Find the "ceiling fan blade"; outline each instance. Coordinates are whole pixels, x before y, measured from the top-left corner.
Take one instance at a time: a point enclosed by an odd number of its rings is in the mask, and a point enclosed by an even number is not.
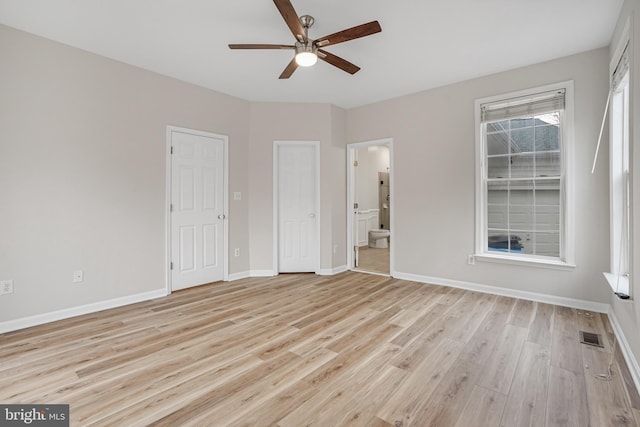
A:
[[[354,64],[344,59],[321,49],[317,49],[320,54],[317,56],[322,60],[353,75],[361,69]]]
[[[348,41],[374,34],[382,31],[381,27],[378,21],[374,21],[354,27],[329,35],[316,39],[314,43],[319,47],[324,47]]]
[[[267,44],[266,44],[229,44],[229,49],[295,49],[294,45]]]
[[[284,70],[279,77],[279,79],[288,79],[298,67],[298,65],[294,57]]]
[[[307,41],[304,29],[295,10],[291,4],[290,0],[274,0],[274,2],[285,22],[293,34],[299,42],[305,42]]]

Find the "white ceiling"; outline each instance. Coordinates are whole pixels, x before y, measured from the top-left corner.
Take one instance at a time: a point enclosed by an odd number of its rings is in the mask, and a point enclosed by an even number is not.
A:
[[[382,33],[325,48],[363,68],[353,76],[321,61],[312,68],[299,68],[289,80],[277,79],[294,54],[290,50],[254,51],[228,49],[228,43],[258,43],[293,44],[294,38],[271,0],[0,0],[0,23],[111,58],[251,101],[330,103],[348,108],[598,48],[609,44],[623,0],[439,0],[291,0],[297,14],[311,14],[316,21],[309,34],[312,39],[374,20],[381,23]]]

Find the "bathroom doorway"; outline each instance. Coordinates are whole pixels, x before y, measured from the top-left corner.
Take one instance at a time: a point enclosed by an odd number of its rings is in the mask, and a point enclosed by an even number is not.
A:
[[[391,276],[393,271],[393,208],[392,139],[379,140],[348,144],[348,172],[347,176],[348,212],[347,240],[349,249],[347,259],[350,269],[369,273]]]

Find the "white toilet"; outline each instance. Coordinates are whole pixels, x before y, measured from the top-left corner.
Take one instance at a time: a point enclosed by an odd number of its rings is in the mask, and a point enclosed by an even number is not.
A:
[[[368,246],[371,248],[388,248],[388,240],[390,236],[390,230],[375,229],[373,230],[369,230],[368,235]]]

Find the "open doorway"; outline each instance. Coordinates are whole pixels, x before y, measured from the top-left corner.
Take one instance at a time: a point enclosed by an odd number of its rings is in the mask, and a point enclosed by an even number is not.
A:
[[[348,144],[348,172],[347,176],[348,214],[347,240],[349,249],[347,259],[350,269],[374,274],[391,275],[393,271],[393,210],[392,139],[384,139],[358,143]]]

